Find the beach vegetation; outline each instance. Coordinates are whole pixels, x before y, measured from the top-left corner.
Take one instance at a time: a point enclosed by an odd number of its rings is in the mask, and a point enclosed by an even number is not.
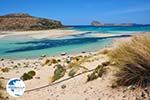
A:
[[[50,63],[50,60],[48,59],[46,59],[44,65],[46,65]]]
[[[65,75],[66,69],[64,68],[65,67],[59,64],[54,66],[57,68],[55,69],[54,74],[52,78],[52,82],[53,82],[61,78]]]
[[[102,49],[99,53],[100,54],[104,54],[104,55],[108,54],[111,50],[107,48]]]
[[[9,72],[10,68],[6,67],[5,68],[1,68],[1,71],[4,72]]]
[[[34,71],[30,71],[27,73],[31,76],[35,76],[36,74],[36,72]]]
[[[88,77],[87,82],[90,81],[92,81],[100,77],[102,77],[102,75],[106,72],[106,68],[104,66],[100,65],[98,65],[94,70],[92,73],[87,76]]]
[[[80,63],[78,62],[72,62],[68,64],[68,68],[80,67]]]
[[[53,58],[53,60],[52,58],[50,62],[52,63],[50,64],[56,64],[58,61],[57,60]]]
[[[36,72],[34,71],[29,71],[28,73],[24,73],[21,77],[22,80],[24,81],[32,79],[36,74]]]
[[[68,76],[72,77],[77,73],[77,69],[71,69],[68,74]]]
[[[0,80],[0,100],[2,99],[3,100],[5,99],[4,95],[4,91],[1,89],[4,89],[3,82],[4,81]]]
[[[53,58],[54,59],[46,59],[46,60],[44,64],[44,65],[48,65],[55,64],[58,62],[57,60]]]
[[[137,86],[138,87],[145,87],[149,85],[150,83],[150,34],[137,34],[139,35],[135,35],[128,40],[129,41],[124,41],[118,44],[118,46],[111,51],[108,55],[109,56],[111,61],[115,62],[115,65],[117,69],[117,72],[115,76],[117,77],[117,81],[116,81],[118,85],[126,86],[133,85]]]

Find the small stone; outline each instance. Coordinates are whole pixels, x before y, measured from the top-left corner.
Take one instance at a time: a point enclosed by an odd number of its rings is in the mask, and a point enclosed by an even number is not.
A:
[[[60,54],[62,55],[60,56],[64,56],[68,53],[64,52]]]
[[[43,57],[43,58],[47,56],[43,54],[43,55],[40,56]]]
[[[126,88],[129,90],[134,90],[135,88],[135,86],[133,85],[131,85]]]
[[[16,71],[16,73],[19,73],[19,71]]]
[[[80,52],[83,53],[87,53],[84,51]]]
[[[140,100],[140,98],[138,97],[136,97],[136,100]]]
[[[66,85],[64,84],[60,87],[63,89],[67,88],[66,87]]]
[[[145,95],[143,91],[141,94],[142,99],[143,98],[145,98]]]
[[[40,77],[35,77],[35,79],[40,79]]]
[[[107,62],[103,62],[102,65],[104,66],[108,66],[110,63],[108,60]]]
[[[1,57],[0,61],[4,61],[3,57],[2,59]]]
[[[61,62],[61,60],[59,59],[56,61]]]

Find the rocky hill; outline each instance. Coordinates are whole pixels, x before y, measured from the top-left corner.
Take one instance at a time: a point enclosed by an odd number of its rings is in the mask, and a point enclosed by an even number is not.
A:
[[[23,13],[19,13],[17,14],[10,14],[2,16],[0,16],[0,31],[13,31],[11,30],[18,31],[34,30],[43,30],[50,29],[61,28],[63,26],[60,21],[53,20],[44,18],[34,17],[28,14]]]

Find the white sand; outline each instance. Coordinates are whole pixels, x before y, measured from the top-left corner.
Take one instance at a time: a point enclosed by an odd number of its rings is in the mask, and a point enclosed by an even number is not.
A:
[[[22,31],[18,32],[12,31],[6,31],[0,32],[0,38],[2,38],[8,36],[24,36],[34,38],[40,39],[43,38],[57,38],[71,35],[80,34],[83,32],[79,32],[74,30],[68,30],[58,29],[54,29],[52,30],[48,30],[34,31]]]
[[[112,66],[107,66],[108,71],[107,72],[103,77],[90,82],[86,82],[88,73],[83,74],[79,76],[73,78],[51,86],[37,90],[32,91],[28,92],[25,92],[23,96],[16,98],[14,98],[10,96],[9,97],[10,100],[135,100],[135,95],[130,92],[132,91],[122,92],[127,89],[122,87],[121,88],[117,88],[113,89],[111,87],[113,80],[113,70],[111,70]],[[46,66],[48,65],[43,66],[43,61],[44,63],[46,59],[51,59],[51,57],[49,57],[41,60],[37,59],[21,60],[14,60],[16,61],[10,60],[5,60],[0,62],[0,66],[5,65],[2,67],[6,67],[6,66],[11,68],[18,63],[22,64],[16,69],[12,69],[8,72],[6,73],[0,72],[0,76],[8,78],[20,77],[24,73],[29,71],[32,70],[36,71],[36,75],[33,79],[26,81],[25,80],[26,90],[28,90],[33,89],[39,87],[49,84],[49,79],[51,75],[52,77],[54,70],[54,65]],[[94,52],[95,53],[78,54],[69,56],[76,56],[80,55],[85,56],[92,55],[88,60],[81,64],[83,66],[90,70],[91,69],[95,68],[103,62],[109,61],[108,57],[106,55],[102,54],[98,54]],[[66,64],[65,60],[68,56],[59,56],[53,58],[57,59],[61,59],[61,64]],[[67,72],[66,75],[58,81],[62,80],[69,77]],[[25,62],[29,64],[27,68],[23,68]],[[66,88],[62,89],[61,86],[66,84]],[[85,70],[81,69],[80,69],[78,73],[82,72]],[[36,77],[40,77],[40,79],[36,79]],[[13,64],[10,62],[14,62]]]

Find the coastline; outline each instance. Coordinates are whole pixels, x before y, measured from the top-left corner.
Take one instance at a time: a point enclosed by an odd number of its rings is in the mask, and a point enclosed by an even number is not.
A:
[[[46,30],[32,31],[1,31],[0,34],[0,38],[2,38],[10,36],[10,37],[13,36],[21,36],[33,38],[37,39],[48,38],[58,38],[71,35],[81,34],[82,33],[74,30],[57,29],[52,29],[50,30]]]
[[[114,48],[112,47],[106,47],[104,48],[99,50],[95,52],[85,52],[73,54],[69,55],[65,53],[60,54],[59,56],[55,56],[47,57],[44,55],[38,58],[34,59],[23,59],[19,60],[3,59],[0,60],[0,70],[1,68],[0,74],[1,76],[0,81],[1,79],[4,83],[4,87],[5,86],[9,78],[20,77],[25,73],[29,72],[30,71],[35,71],[36,75],[31,79],[26,81],[24,81],[26,86],[26,90],[24,94],[20,97],[16,99],[18,100],[26,100],[28,99],[33,100],[38,99],[43,100],[41,99],[46,98],[48,100],[54,99],[61,100],[78,100],[76,99],[83,100],[101,100],[99,99],[108,100],[114,100],[129,99],[127,98],[133,99],[137,97],[130,89],[124,87],[120,87],[114,88],[115,86],[113,83],[115,70],[114,69],[111,64],[109,66],[108,63],[110,63],[109,58],[106,53],[110,52]],[[106,73],[101,77],[95,80],[87,82],[88,75],[92,74],[90,70],[96,69],[98,65],[107,65],[105,66],[108,71],[107,73]],[[55,81],[57,82],[52,82],[52,77],[54,74],[55,69],[56,71],[56,65],[59,65],[57,64],[63,65],[66,70],[66,71],[63,77],[57,80]],[[86,59],[81,62],[79,61],[81,67],[77,66],[79,65],[72,67],[67,67],[75,60],[71,58],[73,58]],[[73,69],[77,70],[76,74],[74,74],[78,76],[72,77],[69,76],[69,72]],[[14,99],[14,98],[10,96],[4,91],[5,96],[12,100]],[[3,67],[4,68],[8,68],[10,70],[7,72],[2,72]],[[124,40],[131,39],[129,38],[126,39],[122,38],[121,39],[117,39],[117,42]],[[52,62],[50,61],[55,61],[56,59],[56,63]],[[69,62],[67,61],[71,61],[71,63]]]
[[[61,38],[67,36],[77,35],[84,34],[89,31],[80,31],[74,30],[58,29],[50,29],[52,30],[47,30],[31,31],[0,31],[0,39],[3,38],[8,37],[12,38],[10,37],[24,37],[36,39],[51,38]],[[120,36],[123,34],[119,34],[103,33],[93,33],[89,35],[86,36],[89,37],[96,37],[98,38],[105,37],[103,38],[107,37]],[[127,33],[126,35],[128,35]]]

